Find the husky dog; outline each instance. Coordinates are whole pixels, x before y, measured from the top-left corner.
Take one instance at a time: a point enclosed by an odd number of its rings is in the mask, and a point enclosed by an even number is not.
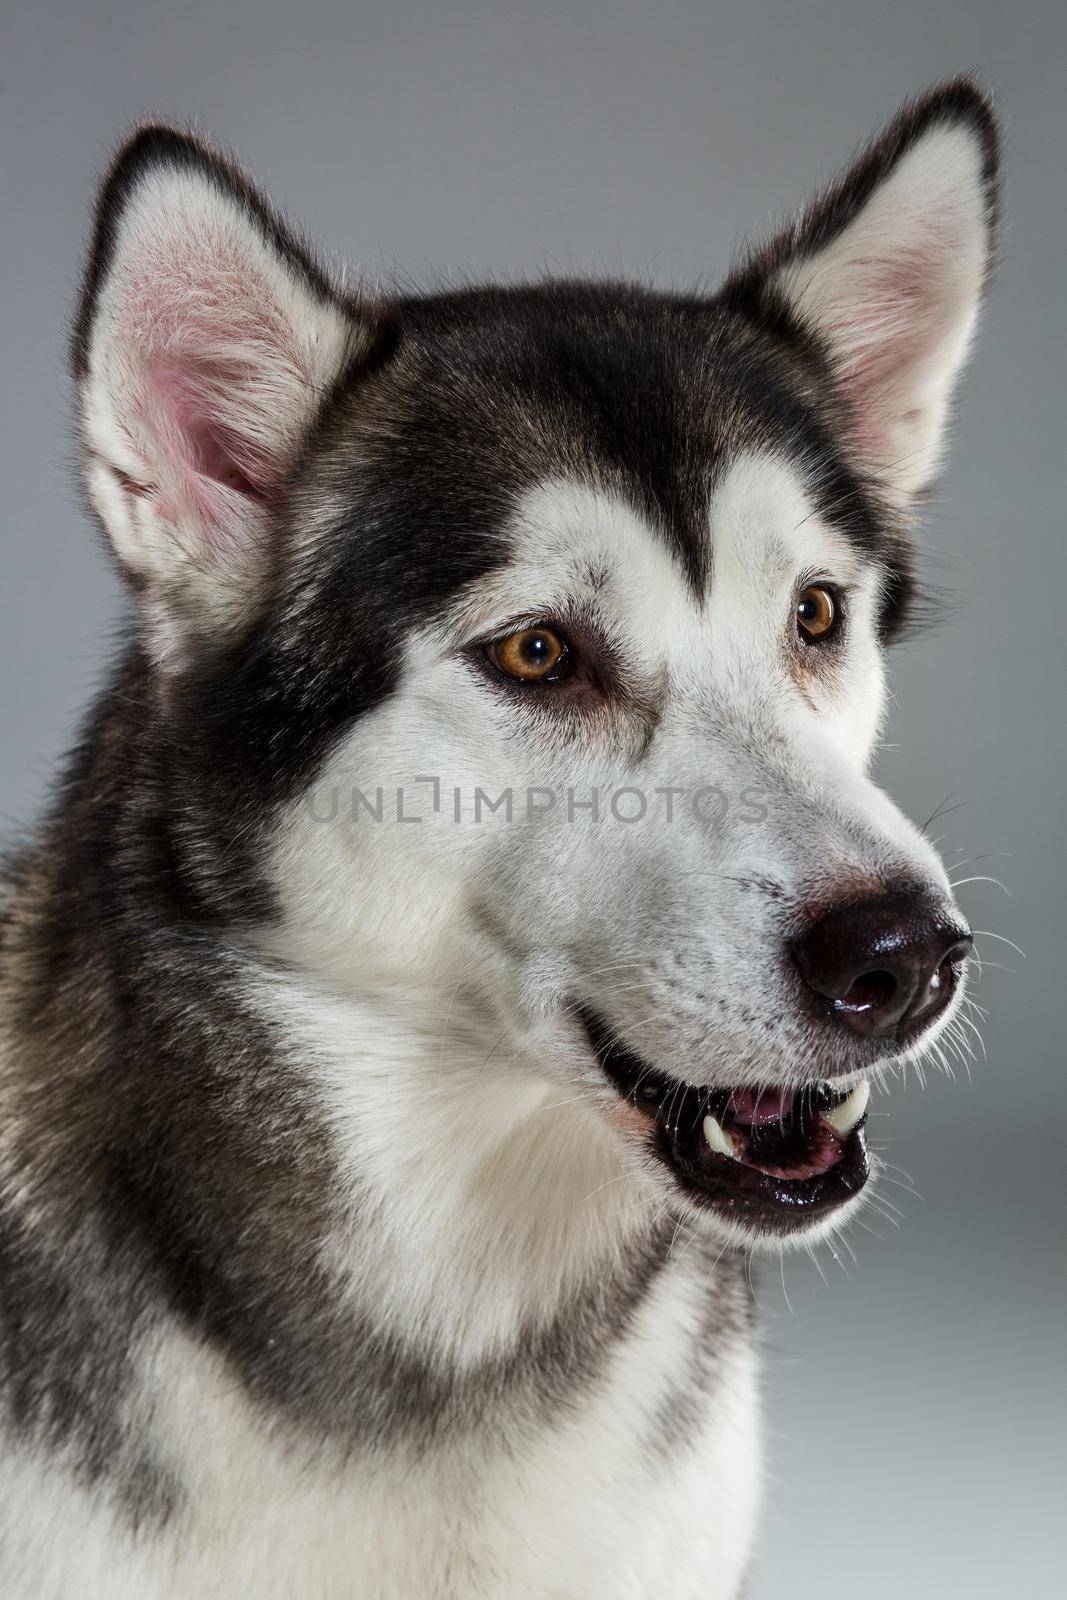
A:
[[[36,840],[12,859],[4,902],[0,1042],[0,1586],[6,1600],[599,1600],[738,1596],[752,1552],[759,1470],[757,1389],[745,1254],[827,1234],[860,1208],[872,1168],[863,1133],[870,1080],[937,1050],[958,1011],[971,939],[934,850],[865,775],[884,709],[883,652],[913,607],[913,509],[931,478],[990,265],[996,208],[997,128],[982,90],[958,79],[909,104],[833,186],[710,296],[573,280],[391,297],[335,282],[230,160],[177,128],[144,126],[122,148],[101,191],[73,348],[88,491],[133,599],[131,633]]]

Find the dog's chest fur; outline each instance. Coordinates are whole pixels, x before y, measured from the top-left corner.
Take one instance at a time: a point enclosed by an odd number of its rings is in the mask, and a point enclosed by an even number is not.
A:
[[[106,1498],[72,1490],[59,1464],[19,1452],[5,1460],[3,1484],[5,1571],[15,1575],[15,1594],[40,1600],[230,1600],[254,1594],[258,1600],[406,1600],[421,1594],[440,1600],[520,1600],[524,1597],[620,1600],[657,1595],[669,1576],[671,1596],[728,1600],[737,1593],[747,1559],[756,1499],[754,1360],[747,1339],[726,1339],[711,1366],[707,1347],[692,1344],[692,1316],[708,1267],[682,1261],[658,1282],[601,1377],[563,1408],[552,1424],[519,1432],[507,1413],[471,1438],[364,1454],[308,1447],[307,1441],[265,1423],[219,1360],[170,1332],[145,1354],[145,1381],[160,1397],[152,1425],[164,1475],[181,1487],[161,1528],[148,1521],[137,1533]]]

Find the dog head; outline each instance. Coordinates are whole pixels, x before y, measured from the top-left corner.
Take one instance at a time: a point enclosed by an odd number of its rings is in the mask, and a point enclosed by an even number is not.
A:
[[[377,298],[334,284],[228,160],[174,129],[144,128],[121,153],[104,188],[75,348],[90,493],[132,587],[184,819],[194,898],[273,956],[333,990],[427,995],[437,1024],[452,992],[469,990],[507,1043],[479,1066],[480,1082],[569,1091],[644,1180],[690,1203],[728,1241],[801,1236],[844,1214],[868,1177],[863,1127],[869,1077],[936,1046],[959,1004],[970,938],[934,850],[866,776],[884,705],[884,649],[905,621],[913,592],[911,518],[937,464],[954,383],[969,345],[990,263],[996,204],[996,128],[982,92],[959,80],[907,107],[834,186],[709,296],[574,282]]]

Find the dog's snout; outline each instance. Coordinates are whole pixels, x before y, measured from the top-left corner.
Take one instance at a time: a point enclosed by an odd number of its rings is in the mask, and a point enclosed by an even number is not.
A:
[[[871,1038],[903,1037],[933,1019],[953,997],[963,964],[971,948],[971,935],[953,908],[937,896],[909,890],[830,908],[790,946],[793,957],[807,988],[830,1004],[826,1009],[858,1034]]]

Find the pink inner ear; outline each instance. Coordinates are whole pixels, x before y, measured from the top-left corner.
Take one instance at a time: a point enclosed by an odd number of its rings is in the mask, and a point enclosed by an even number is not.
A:
[[[227,390],[235,394],[252,379],[252,373],[228,374],[222,366],[203,363],[182,368],[161,366],[150,374],[149,382],[159,404],[171,423],[170,432],[177,460],[187,468],[190,475],[202,477],[245,496],[263,500],[277,479],[280,463],[252,446],[252,441],[225,423],[220,401]]]
[[[857,424],[865,441],[879,448],[891,437],[895,421],[925,402],[928,370],[942,359],[961,317],[960,264],[975,253],[972,222],[959,207],[943,203],[931,214],[897,219],[895,247],[889,251],[873,229],[863,252],[854,252],[836,268],[840,276],[825,300],[822,313],[823,327],[837,356],[841,377],[855,404]]]
[[[879,443],[892,414],[891,398],[897,383],[922,357],[926,341],[925,319],[927,314],[915,278],[901,270],[872,280],[865,303],[841,308],[829,323],[830,340],[839,352],[840,379],[851,396],[861,439],[871,444]]]
[[[314,388],[298,330],[293,325],[279,266],[277,283],[238,236],[225,227],[195,226],[188,224],[142,238],[122,289],[118,315],[119,336],[126,353],[122,366],[132,381],[122,397],[158,512],[193,539],[213,548],[232,546],[241,540],[253,506],[267,502],[286,476]]]
[[[148,362],[142,372],[139,411],[155,444],[153,498],[158,513],[211,552],[237,548],[244,534],[246,521],[255,504],[264,504],[285,471],[277,435],[273,454],[241,408],[242,397],[254,382],[253,372],[221,361],[208,361],[192,355],[183,363],[175,365],[173,349],[165,359]]]

